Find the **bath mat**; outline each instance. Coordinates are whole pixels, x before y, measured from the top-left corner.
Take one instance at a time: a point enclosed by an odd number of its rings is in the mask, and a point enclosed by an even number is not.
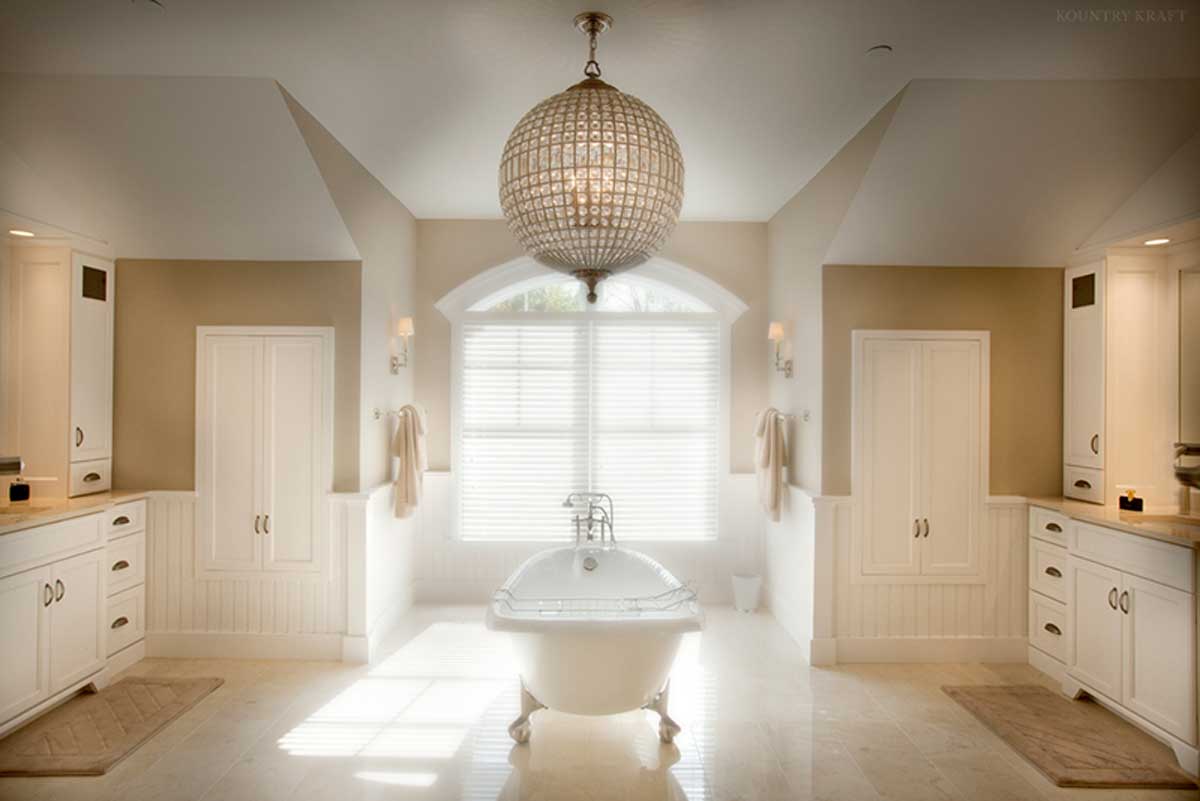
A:
[[[1166,746],[1091,700],[1073,701],[1044,687],[1033,685],[1012,686],[964,686],[942,687],[943,691],[969,711],[1058,786],[1102,788],[1192,788],[1196,784],[1178,765],[1173,752]]]
[[[79,695],[0,740],[0,776],[63,776],[104,774],[158,731],[224,683],[220,678],[166,679],[131,677],[122,680],[97,693]]]

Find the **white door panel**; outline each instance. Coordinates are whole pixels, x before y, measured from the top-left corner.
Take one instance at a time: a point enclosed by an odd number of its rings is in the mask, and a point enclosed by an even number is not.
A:
[[[0,579],[0,723],[49,698],[49,604],[54,602],[49,568],[40,568]]]
[[[1064,463],[1074,466],[1100,468],[1104,466],[1105,377],[1104,371],[1105,349],[1104,293],[1105,276],[1103,262],[1067,270],[1065,277]]]
[[[50,692],[55,692],[100,670],[104,665],[106,657],[104,618],[106,614],[105,593],[105,551],[101,549],[70,558],[53,566],[53,581],[54,601],[49,608],[50,618]]]
[[[1119,610],[1118,603],[1123,578],[1119,571],[1078,558],[1068,556],[1068,592],[1071,621],[1068,648],[1068,671],[1076,678],[1094,690],[1116,701],[1120,701],[1122,690],[1122,614]]]
[[[920,493],[919,457],[921,438],[921,419],[920,344],[911,341],[888,339],[866,339],[862,345],[860,411],[862,467],[862,573],[870,575],[914,575],[920,573],[920,542],[917,536],[918,505]]]
[[[72,462],[111,457],[113,348],[113,304],[115,271],[111,262],[75,253],[72,262],[72,293],[70,323],[70,407],[71,411],[70,458]]]
[[[1180,667],[1191,664],[1195,657],[1195,632],[1194,595],[1131,575],[1125,574],[1119,604],[1124,621],[1123,703],[1131,710],[1188,742],[1194,742],[1196,734],[1196,676]]]
[[[980,425],[981,401],[980,368],[980,342],[971,340],[944,340],[924,343],[923,348],[923,409],[921,469],[922,475],[922,572],[927,575],[972,575],[978,573],[980,556],[979,537],[981,500]]]

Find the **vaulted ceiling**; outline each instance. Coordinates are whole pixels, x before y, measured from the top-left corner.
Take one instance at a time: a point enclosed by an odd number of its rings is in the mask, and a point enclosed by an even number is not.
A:
[[[903,3],[860,0],[752,0],[729,2],[608,0],[599,6],[617,20],[599,49],[606,80],[654,105],[678,133],[687,164],[686,219],[767,219],[816,174],[876,112],[912,79],[1095,80],[1200,77],[1200,5],[1180,0],[1165,4],[1184,13],[1122,16],[1133,4],[1105,1],[1100,19],[1051,2],[964,3],[957,0],[911,0]],[[245,0],[162,0],[162,7],[143,0],[8,0],[0,30],[0,71],[89,75],[256,77],[276,79],[417,217],[497,217],[496,164],[508,131],[527,108],[578,79],[585,45],[570,23],[582,6],[546,0],[440,2]],[[241,170],[245,158],[283,166],[297,140],[286,134],[281,156],[226,142],[212,132],[222,127],[203,115],[242,115],[247,124],[273,125],[276,99],[257,104],[230,88],[236,102],[222,109],[205,87],[195,89],[210,102],[193,107],[186,95],[171,102],[170,113],[180,115],[168,133],[137,144],[142,153],[170,148],[163,136],[214,137],[210,147],[195,141],[189,155],[206,154],[212,179]],[[894,141],[880,149],[892,173],[907,156]],[[302,202],[299,214],[312,216],[319,231],[326,214],[314,200]],[[904,139],[918,156],[931,148],[909,127]],[[26,130],[17,155],[44,148]],[[867,55],[868,48],[883,42],[895,47],[891,55]],[[103,137],[119,132],[119,121],[98,126]],[[869,209],[852,209],[850,219],[872,220]],[[911,108],[899,110],[895,124],[908,126]],[[111,99],[109,114],[127,111],[119,98]],[[275,198],[285,216],[292,200]],[[229,130],[242,131],[239,121],[227,120]],[[136,186],[116,184],[136,197]]]

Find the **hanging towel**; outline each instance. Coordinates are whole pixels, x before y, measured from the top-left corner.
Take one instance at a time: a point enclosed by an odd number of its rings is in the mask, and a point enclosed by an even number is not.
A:
[[[780,519],[784,484],[784,470],[788,460],[785,426],[785,417],[773,407],[768,407],[757,416],[755,424],[755,465],[760,502],[772,522]]]
[[[393,454],[398,460],[398,466],[394,497],[394,513],[397,518],[406,518],[412,515],[421,500],[423,475],[427,468],[427,457],[425,443],[425,421],[419,409],[411,404],[401,408],[393,444]]]

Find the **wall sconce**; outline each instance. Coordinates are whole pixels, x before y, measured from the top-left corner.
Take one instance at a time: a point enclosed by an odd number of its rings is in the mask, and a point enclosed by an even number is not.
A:
[[[781,359],[781,346],[784,342],[784,326],[782,322],[773,321],[769,323],[768,335],[768,339],[774,343],[774,365],[777,372],[782,372],[785,378],[791,378],[793,374],[793,362],[791,358]]]
[[[408,340],[414,333],[413,319],[409,317],[399,318],[396,324],[395,334],[401,341],[401,352],[390,357],[390,370],[392,374],[399,374],[400,368],[408,366],[409,353]]]

